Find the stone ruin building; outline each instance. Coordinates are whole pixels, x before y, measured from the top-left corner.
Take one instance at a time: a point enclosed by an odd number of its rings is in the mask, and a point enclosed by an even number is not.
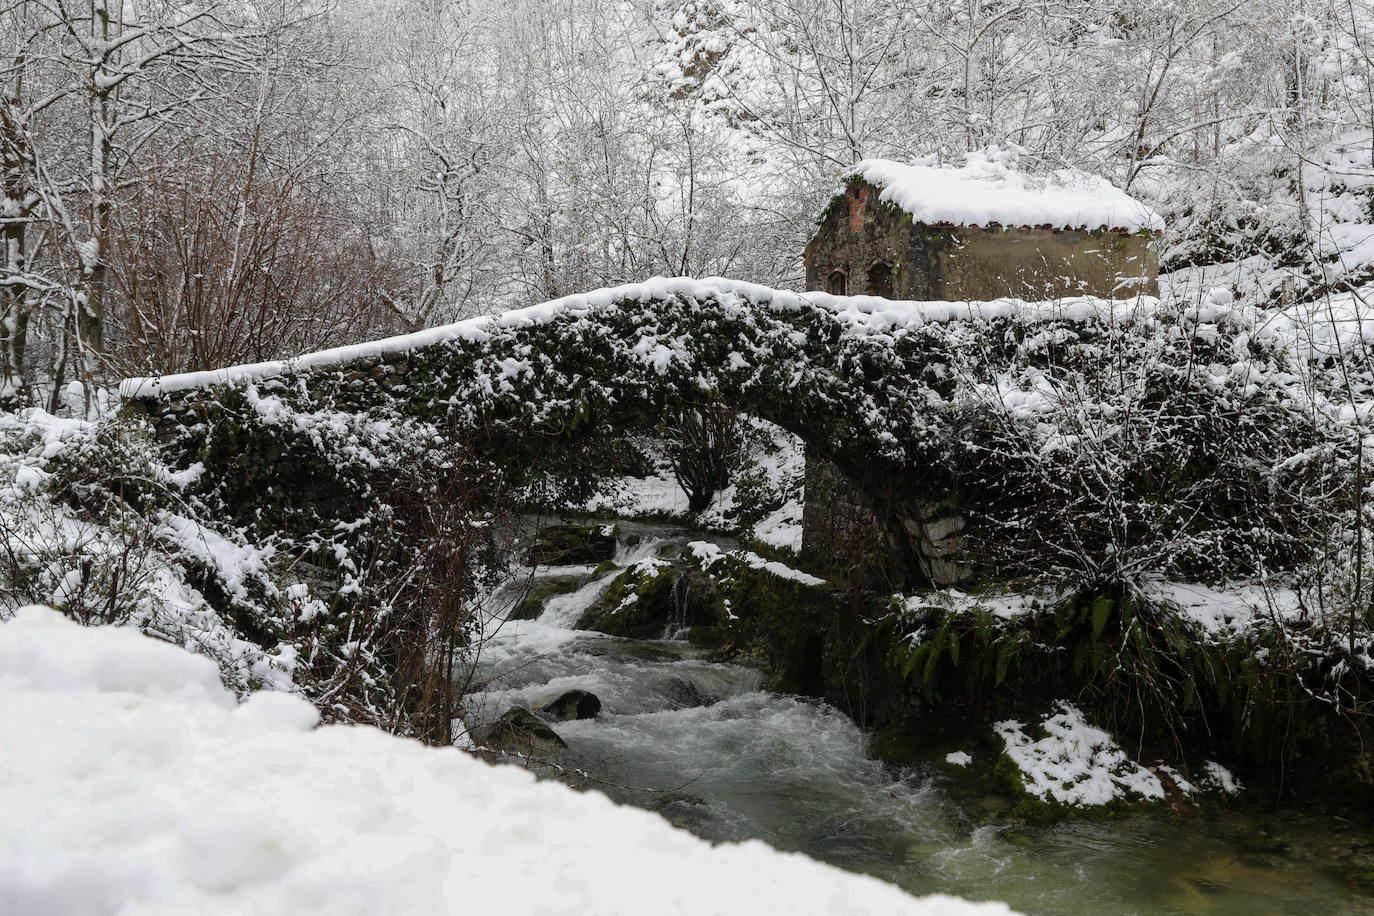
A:
[[[1064,171],[1039,181],[982,156],[958,169],[869,160],[858,165],[820,219],[819,229],[805,248],[806,288],[841,295],[873,295],[891,299],[977,301],[1008,297],[1041,300],[1077,295],[1117,298],[1138,293],[1157,294],[1157,258],[1149,242],[1163,225],[1152,212],[1100,178]]]

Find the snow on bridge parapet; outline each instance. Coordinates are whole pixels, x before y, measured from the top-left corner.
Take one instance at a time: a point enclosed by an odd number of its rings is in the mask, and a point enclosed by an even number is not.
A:
[[[598,291],[400,337],[310,354],[299,359],[124,383],[127,411],[149,414],[155,433],[192,457],[211,453],[239,462],[243,438],[306,440],[322,429],[345,437],[357,424],[419,428],[426,441],[464,443],[492,462],[542,449],[587,476],[600,471],[573,459],[618,436],[657,429],[673,406],[707,399],[773,423],[800,437],[858,492],[855,508],[882,507],[881,544],[894,546],[893,570],[920,570],[938,584],[953,584],[969,571],[960,507],[995,498],[1003,481],[1023,480],[1022,453],[1074,465],[1128,446],[1120,461],[1128,467],[1140,457],[1116,418],[1135,416],[1148,385],[1161,397],[1178,429],[1196,429],[1199,442],[1239,419],[1234,404],[1261,412],[1270,428],[1286,430],[1342,407],[1305,383],[1302,349],[1293,347],[1301,323],[1219,298],[1187,307],[1150,298],[964,302],[908,301],[787,292],[726,280],[661,279]],[[828,515],[808,482],[808,515]],[[1244,530],[1268,531],[1267,514]],[[273,473],[306,475],[306,463]]]
[[[196,372],[125,379],[119,389],[125,400],[148,400],[184,392],[281,376],[285,374],[380,360],[391,362],[416,350],[452,342],[484,343],[500,332],[550,324],[559,319],[586,317],[630,303],[673,302],[680,297],[717,301],[721,306],[742,311],[761,310],[777,315],[818,309],[828,313],[847,335],[863,336],[916,328],[930,323],[1011,318],[1027,323],[1046,321],[1126,321],[1152,317],[1159,301],[1149,296],[1115,300],[1084,296],[1034,302],[1011,298],[980,302],[896,301],[869,296],[835,296],[820,292],[797,293],[724,278],[660,278],[577,294],[498,314],[477,317],[408,334],[314,352],[287,360],[275,360]],[[674,357],[672,349],[648,336],[633,348],[642,359],[662,365]]]

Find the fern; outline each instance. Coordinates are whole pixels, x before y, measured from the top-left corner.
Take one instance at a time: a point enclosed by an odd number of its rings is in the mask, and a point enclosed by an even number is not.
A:
[[[1110,598],[1104,596],[1096,599],[1092,605],[1092,638],[1096,639],[1100,637],[1112,612],[1114,605]]]

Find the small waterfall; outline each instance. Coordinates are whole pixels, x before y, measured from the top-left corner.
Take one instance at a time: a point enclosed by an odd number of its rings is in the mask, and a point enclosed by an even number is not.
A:
[[[664,631],[663,639],[668,640],[680,639],[690,625],[688,608],[691,584],[687,576],[683,576],[674,581],[672,589],[673,609]]]

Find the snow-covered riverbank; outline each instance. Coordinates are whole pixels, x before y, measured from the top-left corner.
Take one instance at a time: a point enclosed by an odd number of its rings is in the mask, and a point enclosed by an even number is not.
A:
[[[712,846],[650,814],[535,778],[517,768],[486,765],[457,750],[437,750],[366,727],[317,726],[318,714],[307,702],[286,694],[264,691],[237,705],[210,661],[120,627],[82,627],[45,608],[30,607],[0,626],[0,812],[0,899],[9,915],[166,912],[425,913],[449,912],[568,913],[846,913],[993,914],[1010,912],[1003,904],[969,904],[948,897],[912,898],[889,885],[752,843]]]

